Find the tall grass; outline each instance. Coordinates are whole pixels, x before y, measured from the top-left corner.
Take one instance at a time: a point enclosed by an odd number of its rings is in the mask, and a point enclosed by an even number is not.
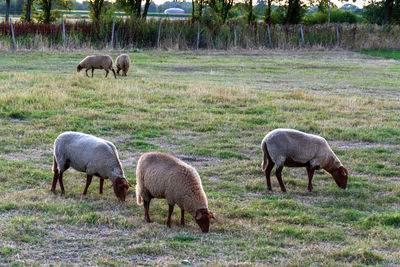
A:
[[[112,22],[95,23],[84,21],[65,24],[66,36],[65,45],[62,40],[62,24],[41,24],[18,22],[14,24],[14,29],[18,48],[57,48],[61,46],[68,48],[96,48],[101,49],[113,46],[120,49],[141,48],[150,49],[154,48],[186,50],[197,48],[197,23],[192,23],[188,20],[162,20],[160,32],[160,42],[157,44],[159,21],[151,19],[146,21],[142,20],[118,20],[115,25],[114,38],[111,45]],[[267,25],[263,23],[255,23],[251,24],[237,23],[218,24],[211,22],[201,24],[199,38],[199,48],[210,49],[228,49],[235,48],[255,49],[267,47],[289,49],[303,46],[300,31],[300,25],[270,25],[271,39],[271,46],[267,32]],[[388,27],[375,25],[357,24],[320,24],[318,25],[303,25],[305,47],[322,47],[326,48],[341,47],[347,49],[400,49],[400,26],[394,26]],[[0,23],[0,49],[8,49],[11,45],[11,32],[9,23]],[[234,32],[236,27],[236,41]]]

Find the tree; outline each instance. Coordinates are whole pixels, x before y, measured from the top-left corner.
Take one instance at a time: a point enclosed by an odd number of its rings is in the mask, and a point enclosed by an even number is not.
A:
[[[131,19],[140,17],[141,5],[141,0],[117,0],[117,4],[121,9],[125,11],[126,14],[130,14],[128,15],[132,18]]]
[[[31,20],[31,12],[32,14],[31,9],[32,11],[33,0],[27,0],[27,2],[25,8],[25,16],[20,18],[27,22],[30,22]]]
[[[10,9],[10,0],[6,0],[6,15],[5,19],[7,23],[9,21]]]
[[[391,24],[392,20],[392,16],[393,10],[394,0],[385,0],[384,3],[384,24]]]
[[[144,9],[142,14],[142,18],[145,19],[146,19],[148,11],[150,4],[150,0],[146,0],[145,3]]]
[[[246,22],[249,24],[254,21],[255,21],[256,17],[253,11],[253,0],[245,0],[244,6],[245,10],[245,14]]]
[[[296,24],[300,22],[304,13],[304,8],[300,0],[288,0],[288,4],[285,23],[290,24]]]
[[[213,12],[215,13],[220,21],[220,22],[225,23],[226,20],[229,12],[233,5],[234,1],[235,0],[209,0],[208,3],[208,4]]]
[[[104,12],[104,0],[89,0],[89,2],[90,10],[89,15],[92,20],[92,21],[97,22],[101,20]]]
[[[271,24],[271,12],[272,4],[272,0],[267,0],[267,6],[264,12],[264,20],[267,24]]]
[[[42,11],[43,12],[39,15],[38,19],[40,22],[49,23],[56,20],[57,18],[61,16],[61,12],[60,12],[54,8],[63,8],[68,10],[72,9],[72,2],[68,0],[37,0],[37,3],[40,7]]]

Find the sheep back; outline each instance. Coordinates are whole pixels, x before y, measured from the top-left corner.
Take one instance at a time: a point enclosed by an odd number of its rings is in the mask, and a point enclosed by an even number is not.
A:
[[[185,210],[195,217],[197,209],[207,209],[208,205],[207,198],[204,192],[199,175],[194,168],[180,160],[170,155],[157,152],[150,152],[142,155],[139,160],[137,167],[136,177],[137,181],[136,191],[138,204],[142,204],[142,199],[149,202],[152,197],[157,198],[165,198],[170,205],[177,204],[180,208]]]
[[[116,59],[116,63],[117,71],[121,68],[125,77],[129,69],[130,65],[130,57],[126,54],[122,54]]]
[[[108,55],[91,55],[93,56],[88,56],[80,62],[78,66],[81,66],[81,68],[88,69],[98,69],[111,70],[113,65],[113,61],[111,57]]]

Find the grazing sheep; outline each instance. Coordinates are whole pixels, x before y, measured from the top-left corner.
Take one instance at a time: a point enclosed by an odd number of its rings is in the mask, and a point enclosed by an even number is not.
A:
[[[93,175],[100,177],[100,193],[102,195],[104,179],[110,178],[115,194],[120,201],[125,201],[127,190],[132,186],[126,179],[115,146],[110,142],[94,136],[77,132],[64,132],[57,137],[54,143],[54,150],[53,173],[54,173],[51,190],[54,194],[56,188],[57,180],[60,182],[61,194],[65,194],[63,183],[63,172],[70,167],[76,170],[87,174],[86,186],[82,195],[86,195],[89,186],[92,180]]]
[[[186,211],[194,217],[202,232],[208,232],[211,218],[215,218],[213,214],[208,210],[208,205],[207,198],[204,192],[199,175],[195,169],[182,161],[170,155],[156,152],[144,153],[139,159],[136,172],[137,183],[136,188],[137,203],[141,205],[143,201],[144,206],[145,218],[147,222],[151,222],[149,214],[149,206],[152,198],[165,198],[169,206],[168,218],[166,223],[167,227],[171,227],[171,216],[176,203],[181,209],[181,224],[185,225],[184,216],[184,211]]]
[[[261,144],[263,152],[263,159],[262,168],[265,172],[268,190],[272,190],[270,179],[270,175],[275,163],[276,165],[276,175],[282,191],[286,192],[282,179],[281,173],[284,166],[291,167],[306,167],[309,179],[308,188],[309,192],[313,189],[312,182],[314,171],[321,168],[330,173],[339,187],[345,189],[347,185],[348,177],[348,171],[341,163],[330,147],[325,139],[319,136],[304,133],[296,130],[288,129],[275,129],[266,135]]]
[[[92,72],[92,78],[93,76],[94,69],[103,69],[107,72],[105,77],[107,77],[110,69],[113,73],[115,78],[116,78],[116,74],[113,68],[113,62],[112,58],[108,55],[96,55],[98,56],[92,55],[94,56],[88,56],[80,62],[77,66],[77,72],[79,72],[83,69],[87,69],[86,70],[85,72],[87,77],[89,77],[87,72],[90,68]]]
[[[117,72],[118,76],[120,71],[122,68],[123,74],[123,76],[127,76],[127,73],[129,69],[130,65],[130,59],[128,55],[126,54],[122,54],[116,59],[116,64]]]

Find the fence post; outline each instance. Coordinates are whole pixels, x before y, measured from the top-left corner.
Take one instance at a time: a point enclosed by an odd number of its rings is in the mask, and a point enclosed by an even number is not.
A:
[[[338,42],[340,41],[339,38],[339,28],[337,23],[336,25],[336,29],[337,41],[337,45],[341,44]]]
[[[10,24],[12,36],[13,44],[13,50],[17,49],[16,48],[16,45],[14,31],[12,22],[12,18],[10,16]]]
[[[113,49],[114,39],[114,34],[115,20],[113,20],[112,32],[111,39],[111,46]]]
[[[198,26],[197,37],[197,41],[196,45],[197,49],[199,49],[199,45],[200,33],[200,21],[198,21]]]
[[[65,38],[66,40],[65,35],[65,23],[63,18],[62,23],[62,27],[63,33],[62,31],[63,42],[64,48],[65,46],[65,42],[66,42]]]
[[[300,29],[302,42],[302,46],[305,47],[305,44],[303,30],[303,26],[304,25],[300,24]]]
[[[161,27],[162,21],[160,18],[158,29],[157,45],[158,48],[160,48],[160,39]]]
[[[272,49],[272,42],[271,38],[270,27],[268,23],[267,26],[267,31],[269,43],[270,48]]]
[[[234,23],[234,45],[236,48],[237,44],[237,38],[236,27],[236,23]]]
[[[370,24],[368,24],[368,38],[370,38]]]

